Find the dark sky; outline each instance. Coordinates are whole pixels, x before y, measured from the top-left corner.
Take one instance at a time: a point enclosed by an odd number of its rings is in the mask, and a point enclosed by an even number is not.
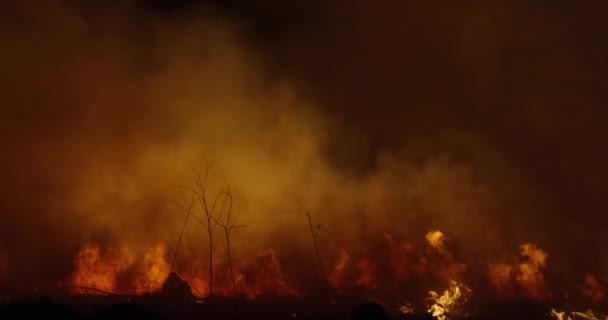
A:
[[[428,137],[439,131],[458,130],[474,132],[486,137],[544,188],[554,191],[569,211],[604,211],[608,153],[603,145],[606,134],[606,78],[608,45],[602,13],[608,6],[596,1],[570,1],[502,2],[468,1],[451,4],[435,1],[388,1],[380,3],[365,1],[167,1],[146,1],[151,9],[176,17],[201,4],[217,6],[226,15],[244,25],[252,42],[258,45],[279,72],[303,82],[343,123],[348,133],[344,137],[337,132],[335,142],[329,149],[342,151],[329,157],[339,166],[361,166],[351,159],[365,159],[366,166],[371,163],[379,149],[400,147],[406,141]]]

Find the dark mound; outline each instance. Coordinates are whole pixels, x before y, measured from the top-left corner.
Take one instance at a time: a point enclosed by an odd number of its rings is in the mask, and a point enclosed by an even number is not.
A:
[[[385,309],[381,304],[375,303],[365,303],[356,305],[352,308],[351,317],[352,320],[388,320],[389,316]]]
[[[0,308],[0,319],[56,319],[77,320],[83,319],[85,317],[67,306],[67,305],[56,303],[49,299],[36,300],[38,301],[11,303]]]
[[[164,283],[160,295],[167,301],[173,302],[177,302],[190,303],[195,301],[195,297],[192,293],[191,288],[187,282],[178,276],[175,272],[171,272],[167,278]]]
[[[113,305],[99,312],[92,317],[93,320],[117,319],[119,320],[126,319],[133,320],[131,319],[154,320],[159,320],[163,319],[163,318],[139,305],[131,303],[123,303],[119,304]]]

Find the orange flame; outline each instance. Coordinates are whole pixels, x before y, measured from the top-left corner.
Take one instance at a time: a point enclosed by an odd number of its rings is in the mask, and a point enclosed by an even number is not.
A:
[[[347,280],[346,268],[350,260],[350,256],[346,250],[342,249],[339,256],[338,260],[333,268],[330,272],[327,278],[330,285],[334,288],[340,289],[344,285]]]
[[[585,282],[583,288],[583,294],[590,299],[593,303],[597,303],[603,300],[606,294],[605,290],[600,283],[596,276],[592,274],[585,274]]]
[[[444,242],[445,240],[445,236],[442,232],[438,230],[434,230],[427,233],[425,237],[426,237],[427,242],[435,249],[440,252],[444,252],[445,250]]]
[[[539,300],[545,298],[547,294],[545,289],[544,276],[543,272],[546,265],[548,254],[540,248],[530,243],[527,243],[520,246],[520,259],[524,260],[513,266],[508,264],[500,263],[489,265],[488,273],[493,287],[498,296],[505,298],[513,297],[515,290],[515,284],[519,288],[521,293],[528,298]]]
[[[507,264],[495,264],[489,266],[489,272],[491,284],[497,294],[501,297],[509,298],[513,296],[515,293],[512,280],[513,278],[513,267]]]
[[[145,254],[141,271],[143,276],[136,278],[135,285],[135,291],[137,294],[141,294],[160,291],[161,288],[170,271],[170,267],[165,259],[166,247],[163,243],[153,248],[149,252]]]
[[[518,268],[518,272],[516,276],[516,281],[523,289],[525,294],[530,298],[541,299],[545,296],[544,287],[544,279],[543,270],[546,264],[547,257],[547,253],[533,244],[523,244],[520,248],[520,254],[528,260],[519,264]]]
[[[133,257],[125,251],[119,251],[108,248],[102,254],[102,250],[99,246],[92,244],[86,244],[79,252],[74,262],[74,271],[71,277],[71,282],[75,287],[77,292],[82,292],[82,288],[90,288],[97,289],[109,292],[115,292],[117,289],[117,281],[118,275],[126,270],[133,265]]]

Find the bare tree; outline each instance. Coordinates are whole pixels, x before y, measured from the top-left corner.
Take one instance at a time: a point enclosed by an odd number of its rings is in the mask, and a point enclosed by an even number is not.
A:
[[[234,292],[237,296],[238,291],[233,267],[231,249],[231,238],[232,232],[237,230],[242,229],[247,227],[247,225],[238,225],[234,222],[232,213],[233,197],[232,191],[228,183],[225,180],[226,190],[224,193],[224,198],[222,203],[222,207],[220,211],[220,216],[223,216],[225,218],[216,220],[216,222],[220,227],[223,231],[226,243],[227,255],[229,269]],[[222,215],[224,211],[226,204],[227,204],[226,214]]]
[[[209,172],[212,165],[208,165],[203,176],[197,174],[194,178],[188,177],[192,182],[193,186],[183,188],[193,193],[193,202],[198,202],[202,210],[203,214],[202,218],[197,217],[192,211],[192,205],[187,209],[177,203],[176,204],[188,212],[182,230],[178,244],[178,249],[184,229],[189,217],[192,217],[200,223],[207,233],[209,244],[208,263],[209,261],[209,298],[213,298],[213,255],[214,241],[217,227],[220,225],[226,204],[228,203],[231,210],[232,202],[232,198],[231,191],[224,189],[220,189],[213,197],[210,193],[208,186]],[[222,202],[221,210],[217,210],[218,205],[218,201]]]
[[[316,232],[315,232],[311,216],[309,211],[307,209],[306,214],[306,215],[308,219],[310,230],[312,237],[315,251],[317,260],[319,266],[320,274],[322,278],[325,278],[325,275],[323,266],[322,261],[321,259],[318,245],[317,240]],[[317,224],[317,229],[321,228],[321,224]]]
[[[179,250],[183,238],[184,232],[185,230],[190,217],[193,216],[197,221],[201,222],[197,217],[192,215],[192,210],[196,199],[194,195],[193,196],[191,202],[188,208],[187,209],[180,204],[172,200],[169,200],[174,203],[186,211],[186,217],[185,219],[179,235],[178,242],[176,246],[176,250],[175,250],[171,265],[170,272],[173,272],[174,270],[175,263]]]

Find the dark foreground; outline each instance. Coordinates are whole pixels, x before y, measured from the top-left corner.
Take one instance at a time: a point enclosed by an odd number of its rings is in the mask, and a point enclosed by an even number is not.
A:
[[[81,296],[67,296],[51,298],[37,298],[19,302],[8,302],[0,303],[0,319],[110,319],[265,319],[269,320],[278,319],[351,319],[355,320],[372,319],[435,319],[427,314],[401,314],[397,311],[387,311],[383,306],[373,303],[364,303],[347,305],[329,304],[321,306],[308,303],[304,300],[286,299],[274,299],[250,301],[230,299],[202,303],[192,302],[181,303],[173,301],[169,303],[154,296],[149,296],[120,299],[109,297]],[[552,319],[548,306],[520,303],[512,303],[479,308],[476,313],[466,317],[452,317],[449,319]]]

